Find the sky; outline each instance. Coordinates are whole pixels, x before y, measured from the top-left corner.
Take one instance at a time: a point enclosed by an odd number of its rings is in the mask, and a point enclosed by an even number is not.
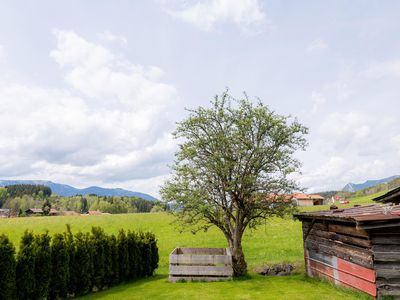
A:
[[[310,192],[339,189],[349,182],[358,182],[400,174],[400,128],[398,117],[400,102],[400,1],[298,1],[222,0],[185,1],[173,0],[125,1],[74,0],[64,1],[36,1],[0,0],[0,179],[44,179],[80,187],[95,185],[106,187],[119,187],[151,194],[157,197],[159,188],[170,173],[169,166],[173,161],[177,143],[170,136],[177,123],[188,115],[185,109],[209,105],[210,99],[228,89],[234,97],[240,98],[244,91],[253,99],[257,97],[279,114],[295,117],[310,130],[307,151],[296,154],[303,164],[296,180]]]

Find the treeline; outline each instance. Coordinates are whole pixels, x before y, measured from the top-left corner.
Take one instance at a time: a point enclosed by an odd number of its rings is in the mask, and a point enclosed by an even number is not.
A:
[[[53,209],[60,211],[73,211],[77,213],[86,213],[90,210],[95,211],[97,210],[106,213],[116,214],[123,213],[136,213],[151,212],[155,205],[160,205],[156,202],[150,201],[137,197],[133,197],[113,196],[109,197],[93,195],[64,197],[62,196],[44,194],[42,190],[37,193],[29,194],[25,194],[17,196],[11,196],[9,190],[10,186],[6,188],[0,188],[0,208],[4,208],[11,209],[13,216],[23,215],[26,210],[30,208],[43,208],[44,201],[48,201]]]
[[[46,197],[51,196],[52,192],[51,188],[43,185],[21,184],[14,184],[16,185],[11,185],[5,186],[6,189],[9,196],[10,197],[20,197],[24,195],[39,196]]]
[[[47,233],[35,235],[27,230],[23,235],[18,253],[16,253],[14,246],[6,235],[0,235],[0,299],[63,299],[105,289],[123,282],[129,281],[153,275],[159,260],[158,249],[155,237],[152,233],[137,233],[130,231],[126,232],[121,230],[117,236],[106,234],[101,227],[93,227],[90,233],[80,233],[73,235],[68,225],[66,232],[62,234],[58,233],[51,237]]]

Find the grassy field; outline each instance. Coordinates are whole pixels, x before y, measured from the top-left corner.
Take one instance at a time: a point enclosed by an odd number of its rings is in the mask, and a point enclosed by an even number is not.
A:
[[[255,231],[247,231],[244,240],[244,249],[250,272],[248,277],[228,282],[206,283],[182,283],[172,284],[167,281],[168,267],[168,255],[176,247],[226,247],[226,243],[221,233],[214,229],[194,235],[188,232],[180,233],[171,223],[174,218],[164,213],[154,214],[136,214],[89,216],[43,217],[28,218],[0,219],[0,233],[6,233],[17,246],[25,229],[30,229],[36,232],[47,230],[51,233],[65,231],[65,224],[71,224],[73,231],[88,231],[93,226],[101,226],[109,233],[117,233],[120,228],[148,231],[154,232],[158,240],[160,259],[159,268],[155,277],[121,285],[109,290],[86,296],[81,299],[278,299],[282,298],[295,299],[370,299],[367,295],[335,287],[329,283],[309,278],[304,275],[301,223],[290,218],[284,219],[271,219]],[[265,264],[277,263],[280,262],[292,262],[298,267],[294,275],[285,277],[266,277],[255,274],[254,269]],[[375,194],[366,199],[354,199],[350,205],[361,203],[366,205]],[[308,209],[315,210],[316,206]]]

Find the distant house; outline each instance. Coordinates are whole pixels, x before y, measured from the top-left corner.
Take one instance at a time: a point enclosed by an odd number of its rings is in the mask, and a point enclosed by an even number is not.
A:
[[[25,212],[27,216],[39,216],[44,215],[43,212],[44,211],[40,208],[30,208],[25,211]],[[59,215],[59,214],[58,210],[54,209],[51,209],[49,215],[50,216],[54,216]]]
[[[324,199],[322,196],[315,194],[307,195],[309,194],[299,193],[295,193],[297,194],[293,194],[292,200],[296,205],[301,206],[307,206],[322,205],[324,201]]]
[[[9,209],[0,209],[0,218],[9,218],[11,215],[11,210]]]

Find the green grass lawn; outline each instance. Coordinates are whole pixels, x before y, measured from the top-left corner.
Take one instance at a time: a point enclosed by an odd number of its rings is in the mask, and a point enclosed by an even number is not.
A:
[[[6,233],[17,246],[24,230],[29,229],[39,233],[47,230],[51,233],[65,231],[65,224],[71,224],[73,231],[88,231],[93,226],[100,226],[110,233],[117,233],[120,228],[148,231],[154,232],[158,240],[160,260],[157,276],[118,286],[111,289],[86,296],[81,299],[285,299],[370,299],[367,295],[344,289],[338,288],[326,282],[309,278],[304,275],[301,223],[290,218],[284,219],[271,219],[255,231],[248,230],[243,241],[244,249],[250,272],[248,277],[228,282],[204,283],[178,283],[174,284],[167,281],[168,271],[168,255],[176,247],[227,247],[223,236],[218,230],[214,229],[194,235],[188,232],[180,233],[171,223],[174,218],[164,213],[153,214],[134,214],[90,216],[43,217],[0,219],[0,233]],[[294,275],[283,277],[266,277],[258,275],[254,272],[255,268],[263,265],[277,262],[292,262],[298,267]],[[366,203],[371,200],[361,199]],[[316,210],[316,206],[308,209]]]

